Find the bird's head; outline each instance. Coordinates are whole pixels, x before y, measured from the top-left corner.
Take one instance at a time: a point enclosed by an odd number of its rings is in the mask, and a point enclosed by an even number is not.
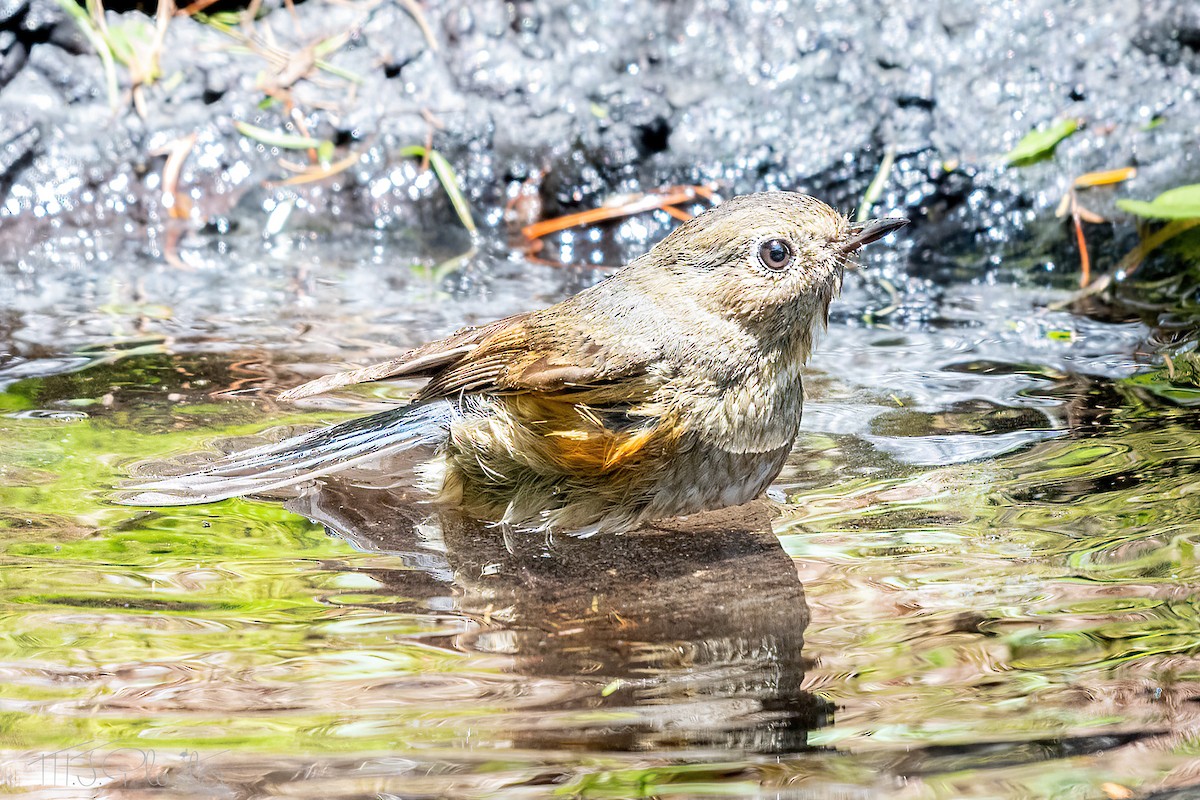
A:
[[[656,291],[685,292],[708,311],[737,321],[760,335],[786,337],[798,332],[809,333],[816,324],[826,322],[830,303],[840,290],[845,267],[860,247],[883,237],[907,223],[902,219],[877,219],[855,224],[821,201],[802,193],[770,192],[736,197],[680,226],[640,261],[643,281],[654,283]]]

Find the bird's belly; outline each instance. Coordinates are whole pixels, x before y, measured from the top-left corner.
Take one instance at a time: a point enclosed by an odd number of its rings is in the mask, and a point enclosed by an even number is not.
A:
[[[695,513],[745,503],[761,495],[780,472],[791,449],[789,445],[767,452],[746,453],[730,452],[718,447],[699,446],[678,455],[669,468],[660,473],[654,494],[647,506],[648,516],[655,518]]]
[[[467,410],[452,426],[437,463],[427,472],[428,482],[443,503],[458,506],[476,515],[528,527],[551,527],[566,531],[624,530],[646,520],[693,513],[747,502],[762,493],[782,468],[791,444],[760,452],[732,452],[699,433],[682,431],[672,420],[646,417],[627,429],[615,430],[575,423],[564,428],[552,414],[527,415],[529,407],[497,399]]]

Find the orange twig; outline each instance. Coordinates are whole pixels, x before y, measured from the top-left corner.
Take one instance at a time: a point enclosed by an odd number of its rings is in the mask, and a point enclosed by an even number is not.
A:
[[[195,0],[183,9],[179,9],[174,13],[179,16],[190,16],[203,11],[219,0]]]
[[[1084,221],[1093,224],[1107,222],[1104,218],[1083,206],[1078,197],[1078,190],[1123,182],[1136,176],[1137,170],[1134,166],[1086,173],[1075,178],[1063,197],[1056,211],[1056,216],[1061,217],[1070,214],[1080,255],[1081,268],[1080,287],[1087,287],[1091,281],[1090,276],[1090,257],[1083,228]]]
[[[575,227],[626,217],[652,210],[663,210],[679,218],[676,214],[672,213],[672,206],[694,200],[699,196],[711,200],[712,192],[705,187],[686,187],[660,194],[649,194],[616,206],[608,206],[565,215],[529,225],[522,228],[522,234],[529,240],[538,239],[549,234]]]
[[[1135,167],[1125,167],[1116,169],[1086,173],[1077,177],[1074,181],[1075,188],[1086,188],[1113,184],[1122,182],[1136,177],[1137,171]]]
[[[1078,247],[1080,252],[1081,269],[1080,284],[1081,288],[1086,287],[1090,281],[1090,258],[1082,225],[1082,221],[1078,209],[1072,209],[1072,220],[1074,225]]]
[[[663,210],[671,216],[679,221],[686,222],[692,219],[692,215],[682,210],[672,206],[664,206],[662,210]]]

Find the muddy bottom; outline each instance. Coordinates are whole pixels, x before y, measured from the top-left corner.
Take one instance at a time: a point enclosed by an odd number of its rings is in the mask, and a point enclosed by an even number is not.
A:
[[[235,500],[209,506],[146,510],[113,505],[110,493],[135,462],[223,445],[276,426],[333,421],[404,397],[404,385],[281,408],[268,395],[337,363],[379,360],[457,327],[549,303],[598,279],[601,273],[551,268],[485,251],[448,278],[429,277],[448,255],[391,236],[237,241],[183,253],[174,266],[138,252],[106,265],[89,264],[87,244],[36,253],[3,269],[0,297],[0,739],[4,787],[46,797],[876,797],[1127,797],[1195,785],[1200,689],[1196,472],[1200,443],[1194,396],[1149,381],[1140,352],[1146,329],[1094,321],[1047,309],[1063,292],[1007,286],[958,286],[935,293],[898,293],[854,275],[808,372],[804,431],[769,501],[594,539],[517,535],[446,514],[413,516],[405,492],[332,481],[300,503]]]

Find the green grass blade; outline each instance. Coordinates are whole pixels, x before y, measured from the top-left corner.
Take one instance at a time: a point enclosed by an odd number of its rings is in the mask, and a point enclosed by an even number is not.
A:
[[[417,145],[405,147],[400,150],[402,156],[420,158],[428,158],[431,167],[437,176],[463,225],[473,237],[477,235],[477,229],[472,216],[468,202],[463,194],[456,175],[451,165],[440,152]]]
[[[110,108],[115,112],[119,103],[119,91],[113,54],[108,44],[97,28],[89,13],[72,0],[57,0],[59,6],[69,15],[74,18],[81,31],[88,40],[101,60],[105,74],[105,82]]]
[[[867,189],[856,215],[856,222],[866,221],[869,217],[870,211],[881,195],[889,179],[895,160],[895,147],[887,147],[876,174]]]
[[[262,128],[240,121],[234,121],[235,127],[242,135],[266,145],[284,149],[316,149],[320,150],[325,147],[325,141],[313,138],[296,135],[279,133]]]

